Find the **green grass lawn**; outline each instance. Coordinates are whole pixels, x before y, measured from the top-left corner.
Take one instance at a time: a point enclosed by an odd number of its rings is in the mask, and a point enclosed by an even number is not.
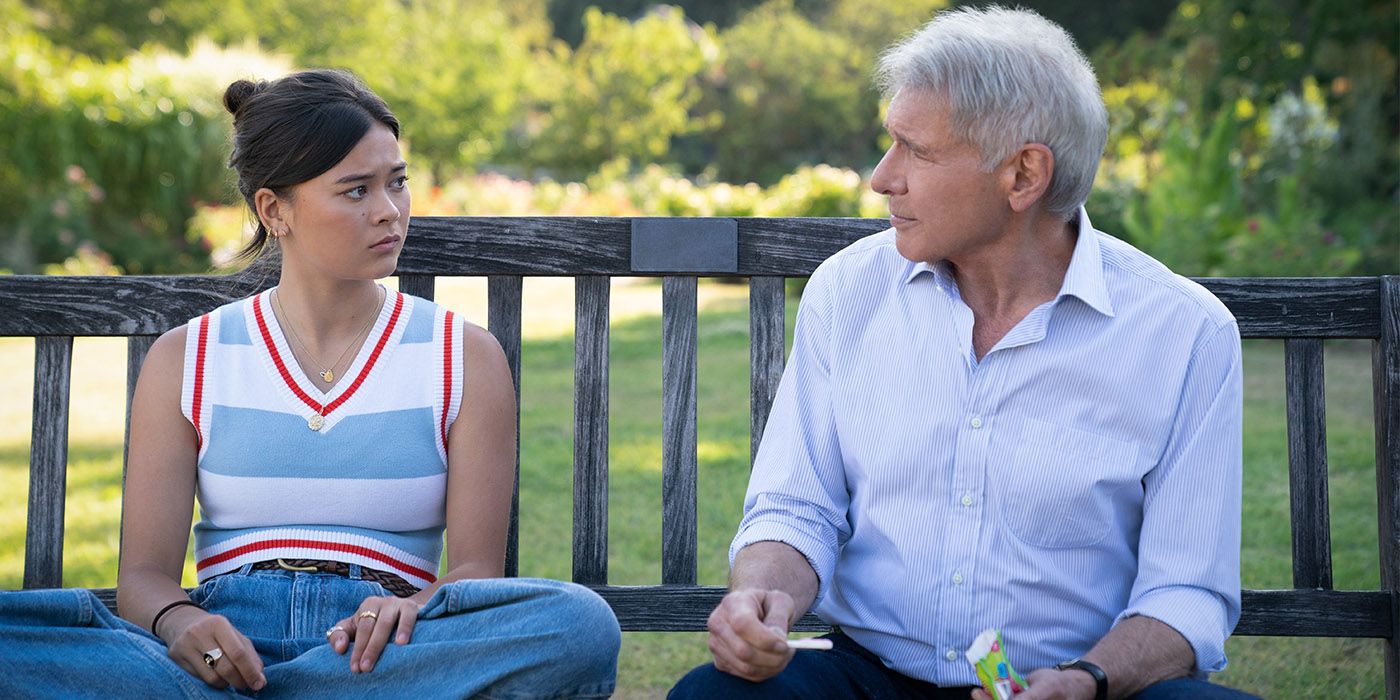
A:
[[[623,281],[613,284],[610,407],[609,578],[613,584],[643,584],[660,582],[660,286],[653,283]],[[568,280],[534,279],[526,281],[522,383],[521,574],[564,579],[570,577],[573,339],[572,283]],[[700,292],[698,417],[699,471],[699,582],[724,583],[728,542],[739,519],[748,466],[748,319],[745,287],[703,283]],[[81,339],[76,343],[64,563],[65,585],[98,587],[114,585],[118,536],[125,344],[115,339]],[[1368,343],[1347,342],[1327,345],[1329,457],[1335,583],[1338,589],[1376,588],[1379,579]],[[1287,463],[1281,344],[1250,341],[1245,348],[1245,467],[1243,581],[1246,588],[1291,587]],[[1232,665],[1217,680],[1272,698],[1381,697],[1383,670],[1379,640],[1236,638],[1227,643]],[[0,338],[0,483],[0,588],[19,588],[22,579],[32,372],[32,340]],[[660,697],[676,678],[708,657],[703,633],[627,633],[620,662],[618,698]],[[484,280],[439,280],[438,299],[474,319],[485,319]]]

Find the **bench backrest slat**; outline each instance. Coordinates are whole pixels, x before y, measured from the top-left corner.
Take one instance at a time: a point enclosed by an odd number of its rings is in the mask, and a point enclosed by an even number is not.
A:
[[[751,404],[751,466],[756,455],[784,367],[785,349],[785,279],[779,276],[754,277],[750,281]]]
[[[435,299],[435,277],[430,275],[412,274],[399,275],[398,288],[401,292],[429,300]]]
[[[606,276],[579,276],[575,284],[575,349],[574,444],[574,504],[573,569],[574,581],[601,586],[607,582],[608,550],[608,411],[610,278]]]
[[[1400,700],[1400,595],[1396,595],[1400,588],[1400,276],[1388,276],[1380,279],[1380,331],[1373,347],[1373,404],[1375,427],[1381,589],[1392,593],[1391,626],[1389,639],[1385,643],[1386,693],[1389,700]]]
[[[697,314],[698,294],[697,278],[692,276],[670,276],[663,278],[662,309],[662,584],[695,584],[697,573],[697,546],[696,511],[698,461],[697,456],[697,366],[696,361],[698,326]]]
[[[1323,341],[1319,339],[1290,339],[1285,341],[1285,373],[1293,558],[1293,583],[1296,588],[1332,589],[1332,570],[1328,494]]]
[[[31,442],[27,525],[23,584],[25,588],[61,586],[68,441],[69,403],[73,339],[69,336],[37,336],[35,340],[35,361],[33,395],[33,422]]]
[[[519,516],[520,446],[519,420],[520,416],[520,387],[521,325],[523,282],[520,276],[490,276],[488,280],[488,307],[487,328],[500,344],[511,374],[516,404],[516,422],[515,483],[513,490],[506,549],[505,576],[518,576],[519,546]]]

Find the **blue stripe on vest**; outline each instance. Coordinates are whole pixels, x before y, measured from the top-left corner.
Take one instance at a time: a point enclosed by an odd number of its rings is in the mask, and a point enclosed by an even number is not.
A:
[[[310,431],[304,419],[295,414],[216,405],[212,409],[209,447],[199,467],[220,475],[247,477],[351,478],[360,479],[388,478],[395,479],[429,476],[444,473],[445,467],[436,450],[435,421],[434,411],[427,407],[346,416],[328,432]]]
[[[219,343],[226,345],[252,345],[251,340],[246,327],[242,302],[224,305],[219,311]]]
[[[400,345],[432,342],[434,336],[435,310],[435,305],[426,303],[416,303],[399,341]]]

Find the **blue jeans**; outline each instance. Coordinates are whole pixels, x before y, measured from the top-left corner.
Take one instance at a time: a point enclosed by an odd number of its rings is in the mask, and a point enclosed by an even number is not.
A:
[[[828,651],[799,650],[782,673],[761,683],[753,683],[725,673],[708,664],[692,670],[669,693],[668,700],[702,700],[713,698],[740,700],[968,700],[971,687],[941,687],[903,675],[884,666],[876,655],[840,632],[824,635],[833,641],[834,648]],[[1255,697],[1235,690],[1193,679],[1176,679],[1155,684],[1134,696],[1131,700],[1247,700]]]
[[[462,580],[442,586],[422,609],[408,646],[388,645],[371,673],[351,674],[348,653],[338,656],[326,642],[324,631],[353,612],[366,597],[387,594],[380,584],[359,579],[359,567],[351,566],[351,577],[277,570],[255,571],[245,568],[213,579],[193,590],[190,597],[213,613],[224,615],[249,639],[262,659],[267,684],[256,698],[315,698],[394,697],[527,699],[608,697],[614,689],[621,632],[609,606],[591,590],[575,584],[539,579]],[[82,588],[0,592],[0,697],[51,698],[237,698],[233,689],[217,690],[185,672],[167,657],[165,644],[147,631],[112,614],[96,597]]]

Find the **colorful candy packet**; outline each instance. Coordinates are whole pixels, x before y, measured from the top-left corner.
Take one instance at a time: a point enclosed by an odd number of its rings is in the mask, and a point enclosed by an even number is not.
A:
[[[974,666],[982,686],[994,700],[1010,700],[1013,695],[1026,690],[1026,683],[1019,673],[1012,668],[1006,657],[1000,631],[992,627],[980,633],[965,652],[966,657]]]

